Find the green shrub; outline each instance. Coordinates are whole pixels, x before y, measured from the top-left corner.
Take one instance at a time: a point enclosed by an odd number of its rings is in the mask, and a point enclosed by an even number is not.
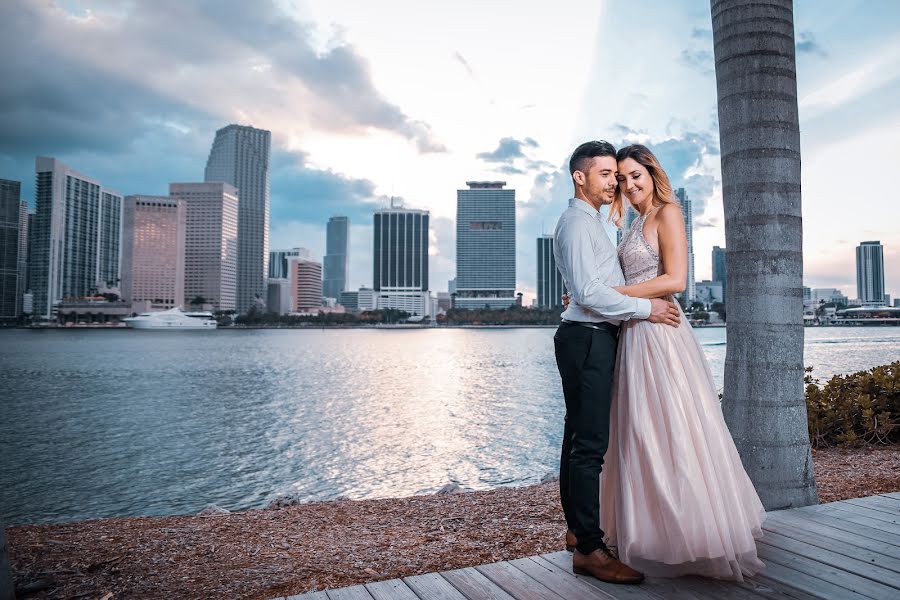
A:
[[[823,386],[809,375],[811,368],[806,369],[806,399],[810,440],[814,448],[836,445],[843,446],[856,446],[900,443],[900,361],[844,376],[834,376]]]

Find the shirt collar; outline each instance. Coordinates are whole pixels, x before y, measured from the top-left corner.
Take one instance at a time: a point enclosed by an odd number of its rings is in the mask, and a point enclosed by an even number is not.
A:
[[[588,202],[578,198],[570,198],[569,203],[569,207],[577,208],[586,212],[593,217],[597,217],[601,214],[590,204]]]

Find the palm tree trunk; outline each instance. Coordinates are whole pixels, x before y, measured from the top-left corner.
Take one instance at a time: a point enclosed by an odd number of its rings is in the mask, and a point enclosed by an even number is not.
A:
[[[803,380],[802,239],[799,129],[792,0],[711,0],[717,87],[726,242],[727,299],[728,318],[723,411],[745,467],[767,510],[809,505],[818,502],[809,442]]]

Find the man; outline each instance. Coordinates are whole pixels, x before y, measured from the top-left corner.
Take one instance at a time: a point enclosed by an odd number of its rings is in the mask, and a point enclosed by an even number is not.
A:
[[[609,420],[619,324],[627,319],[641,319],[678,326],[679,314],[674,303],[659,299],[649,300],[625,296],[612,289],[625,283],[615,248],[604,230],[599,209],[613,200],[617,184],[617,165],[614,146],[604,141],[591,141],[581,145],[573,152],[569,165],[575,191],[555,230],[554,255],[571,301],[562,315],[562,322],[554,338],[555,352],[564,392],[566,411],[560,467],[560,496],[568,527],[566,547],[573,547],[573,571],[613,583],[641,583],[643,575],[620,562],[605,545],[599,519],[599,479],[609,439]]]

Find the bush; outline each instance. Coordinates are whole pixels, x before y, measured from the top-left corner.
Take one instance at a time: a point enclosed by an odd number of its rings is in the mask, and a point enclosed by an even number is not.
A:
[[[811,444],[815,448],[835,445],[854,446],[900,443],[900,367],[900,361],[844,376],[834,376],[823,386],[809,374],[805,377],[809,432]],[[812,368],[806,368],[808,374]]]

